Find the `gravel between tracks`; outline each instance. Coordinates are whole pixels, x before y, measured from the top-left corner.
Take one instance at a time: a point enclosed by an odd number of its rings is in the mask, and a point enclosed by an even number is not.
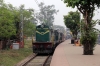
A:
[[[31,60],[26,66],[42,66],[44,62],[48,56],[37,56],[37,57]]]

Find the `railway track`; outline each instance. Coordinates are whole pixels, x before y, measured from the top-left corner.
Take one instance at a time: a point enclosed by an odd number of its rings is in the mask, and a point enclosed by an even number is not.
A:
[[[43,55],[45,56],[39,56],[36,54],[34,55],[32,55],[28,58],[22,61],[24,61],[24,62],[21,63],[21,62],[18,64],[14,66],[50,66],[50,64],[52,56],[48,55],[48,56]],[[28,59],[29,60],[27,60],[27,59]],[[25,61],[25,60],[26,60],[26,61]]]
[[[48,56],[37,56],[28,63],[25,65],[23,66],[46,66],[47,60],[49,59],[50,55]]]
[[[38,55],[36,54],[31,54],[31,55],[27,57],[15,65],[16,66],[25,66],[25,64],[26,64],[36,57]]]

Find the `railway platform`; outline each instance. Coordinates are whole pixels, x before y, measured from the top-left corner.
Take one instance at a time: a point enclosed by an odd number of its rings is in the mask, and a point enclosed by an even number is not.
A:
[[[72,43],[70,41],[72,40],[69,39],[64,42],[58,45],[58,47],[56,48],[52,58],[50,66],[100,66],[100,45],[97,44],[94,51],[94,55],[83,55],[83,47],[81,46],[72,46],[74,45],[69,43]]]

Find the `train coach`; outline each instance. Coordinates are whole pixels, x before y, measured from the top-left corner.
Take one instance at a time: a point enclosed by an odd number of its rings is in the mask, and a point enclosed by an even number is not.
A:
[[[61,31],[60,33],[60,37],[59,40],[61,44],[64,40],[64,35]]]

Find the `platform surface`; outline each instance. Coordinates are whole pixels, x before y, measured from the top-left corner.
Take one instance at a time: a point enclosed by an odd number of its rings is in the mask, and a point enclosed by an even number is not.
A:
[[[83,47],[81,46],[73,46],[73,44],[70,44],[70,41],[72,40],[69,39],[65,41],[59,45],[58,46],[55,51],[52,58],[50,66],[100,66],[100,45],[97,44],[94,51],[94,55],[83,55]]]

